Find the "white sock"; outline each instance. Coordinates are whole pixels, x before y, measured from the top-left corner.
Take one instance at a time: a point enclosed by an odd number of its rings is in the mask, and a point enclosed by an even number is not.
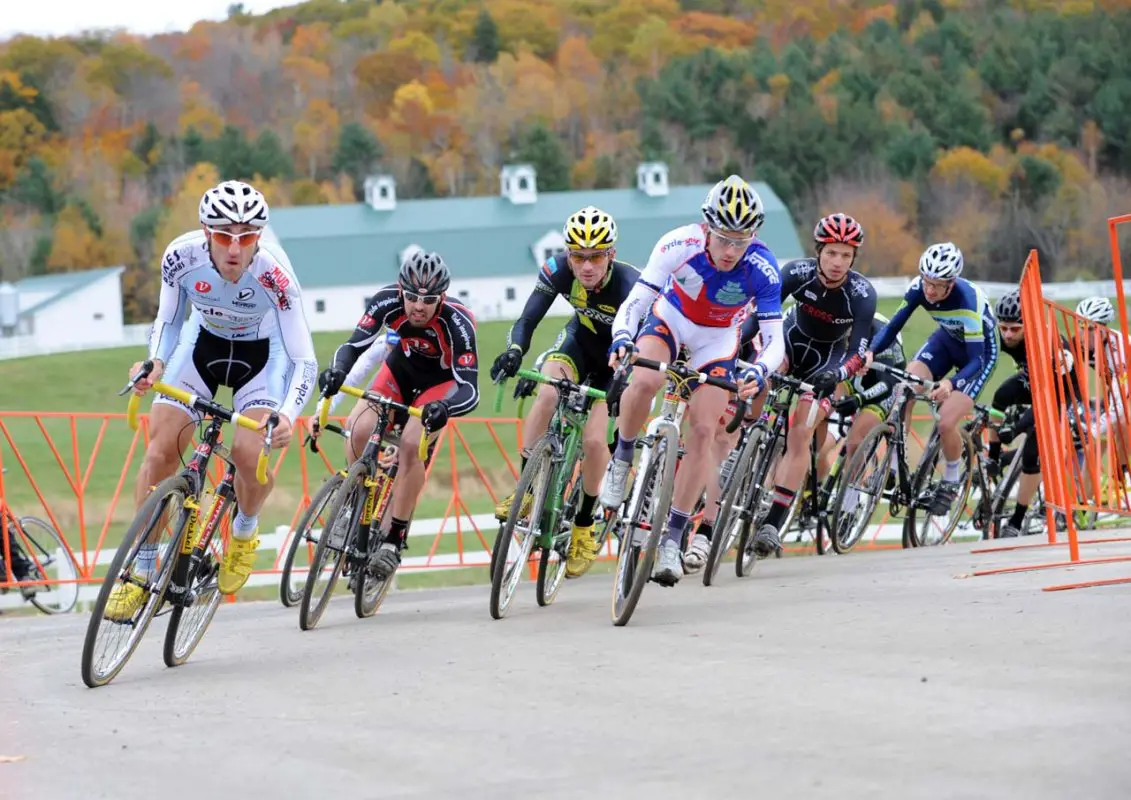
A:
[[[889,461],[890,466],[890,470],[893,474],[898,472],[898,449],[893,447],[891,449]]]
[[[957,460],[947,461],[944,468],[944,481],[952,482],[956,482],[960,479],[961,463],[961,459]]]
[[[849,487],[845,494],[843,509],[844,513],[852,513],[855,509],[859,499],[860,490],[855,487]]]
[[[136,575],[147,579],[151,579],[157,571],[158,552],[159,546],[156,544],[143,544],[140,548],[134,563],[134,571]]]
[[[242,511],[238,511],[232,525],[232,537],[244,541],[252,539],[258,523],[258,515],[250,516],[245,515]]]

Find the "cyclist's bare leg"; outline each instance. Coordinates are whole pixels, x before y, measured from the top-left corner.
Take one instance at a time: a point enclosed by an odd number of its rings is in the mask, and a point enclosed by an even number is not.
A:
[[[846,460],[851,458],[865,437],[878,425],[884,420],[871,410],[860,409],[856,414],[850,427],[846,441]]]
[[[1024,472],[1019,476],[1017,495],[1017,501],[1018,505],[1029,506],[1041,483],[1041,473],[1029,474]]]
[[[831,435],[829,423],[826,419],[818,426],[816,434],[820,443],[817,459],[818,471],[818,478],[823,481],[830,472],[835,461],[835,455],[839,448],[840,442]]]
[[[621,396],[618,420],[618,431],[622,440],[634,440],[639,434],[648,416],[651,402],[665,381],[664,373],[648,369],[634,369],[630,383]],[[637,352],[643,358],[659,361],[668,361],[674,356],[666,343],[657,336],[644,336],[637,343]]]
[[[712,461],[720,465],[724,462],[736,445],[740,434],[740,429],[736,429],[733,433],[727,434],[725,424],[721,424],[716,428]],[[713,525],[716,519],[718,511],[718,502],[722,492],[722,487],[719,480],[707,480],[706,493],[702,524]],[[726,416],[728,424],[731,417]],[[764,396],[760,400],[764,404]]]
[[[352,464],[362,453],[371,435],[378,418],[378,412],[366,400],[359,400],[351,411],[345,427],[350,431],[350,435],[345,442],[345,453],[348,463]]]
[[[154,485],[174,474],[180,466],[182,457],[189,446],[195,426],[190,415],[179,407],[157,402],[152,407],[149,416],[150,441],[137,477],[135,488],[135,504],[140,506]]]
[[[974,400],[967,395],[957,391],[952,391],[949,397],[943,403],[939,410],[939,419],[937,424],[940,435],[942,454],[947,461],[953,462],[962,458],[962,441],[959,427],[963,420],[974,410]]]
[[[410,522],[425,482],[425,464],[419,458],[418,450],[420,441],[424,433],[420,420],[415,417],[410,417],[403,430],[398,455],[398,467],[396,479],[394,483],[391,505],[392,517]]]
[[[720,418],[724,416],[729,399],[727,392],[715,386],[703,385],[695,390],[688,406],[688,421],[684,441],[685,453],[674,481],[673,507],[688,512],[694,508],[706,485],[718,482],[719,467],[728,451],[715,445],[715,435],[720,426]]]
[[[269,469],[266,484],[260,484],[256,477],[258,459],[263,447],[263,433],[236,427],[231,453],[236,470],[234,485],[239,512],[246,517],[255,517],[273,488],[274,478]],[[273,411],[265,408],[249,408],[239,413],[247,418],[262,422],[268,418]]]
[[[807,419],[813,399],[800,399],[793,416],[788,435],[786,448],[774,473],[774,484],[796,493],[808,472],[810,456],[809,452],[810,442],[817,426],[824,421],[825,412],[819,409],[813,427],[806,426]]]
[[[609,419],[607,406],[602,402],[596,402],[591,408],[583,433],[582,445],[584,457],[582,468],[583,489],[586,494],[594,496],[598,493],[602,477],[610,457],[607,432]]]

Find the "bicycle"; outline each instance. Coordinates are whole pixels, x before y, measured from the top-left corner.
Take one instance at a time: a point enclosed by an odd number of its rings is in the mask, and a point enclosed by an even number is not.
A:
[[[631,364],[665,373],[669,379],[660,415],[650,422],[644,435],[637,440],[637,447],[643,451],[629,497],[621,507],[627,511],[618,516],[612,526],[619,542],[617,567],[612,596],[612,618],[615,626],[625,626],[630,619],[651,573],[670,510],[676,470],[680,449],[680,432],[683,415],[690,400],[690,382],[697,381],[737,394],[738,388],[734,383],[692,369],[682,362],[667,363],[634,356],[629,359]],[[618,399],[628,366],[623,364],[615,370],[609,393]],[[747,400],[739,400],[736,412],[726,429],[729,434],[737,429],[745,417]]]
[[[765,484],[784,449],[789,427],[789,410],[795,396],[814,390],[811,385],[785,375],[774,373],[769,376],[769,397],[759,418],[753,423],[744,425],[740,439],[720,469],[720,479],[723,483],[710,551],[703,572],[704,586],[711,586],[725,556],[738,541],[738,555],[735,564],[737,578],[749,575],[755,563],[751,532],[756,521],[763,518],[770,508],[772,491],[767,491]],[[817,404],[813,403],[806,423],[812,425],[817,409]],[[746,362],[738,361],[739,368],[750,367]]]
[[[281,570],[279,593],[283,607],[293,607],[301,601],[306,579],[300,584],[294,583],[295,563],[302,548],[306,547],[308,559],[312,557],[321,530],[325,529],[325,511],[343,482],[347,471],[342,469],[335,472],[324,481],[301,516],[293,532]],[[347,438],[349,433],[336,424],[328,424],[321,428]],[[307,442],[313,452],[319,453],[318,438],[308,433]],[[309,575],[309,563],[305,570],[299,570]]]
[[[83,682],[93,688],[107,684],[120,672],[142,639],[153,619],[168,605],[171,611],[163,648],[163,662],[170,668],[186,662],[207,630],[221,600],[217,582],[219,563],[212,539],[235,510],[234,478],[236,471],[229,450],[221,442],[222,424],[226,422],[264,434],[264,444],[257,463],[256,479],[265,485],[273,432],[279,416],[272,412],[262,429],[258,421],[186,391],[158,382],[152,390],[177,400],[203,414],[207,424],[191,459],[179,473],[158,483],[143,502],[112,560],[100,589],[85,635],[81,667]],[[104,613],[112,591],[117,585],[133,585],[145,592],[144,604],[127,619],[107,619]],[[144,543],[154,547],[163,529],[170,534],[163,554],[157,544],[156,572],[150,576],[132,569]],[[218,457],[228,465],[215,491],[205,488],[210,458]],[[126,630],[125,642],[117,645],[107,665],[95,658],[97,645],[105,639],[102,652]],[[130,428],[137,431],[140,396],[134,393],[129,400],[127,417]],[[153,362],[147,360],[118,396],[128,392],[153,370]]]
[[[382,578],[374,574],[369,561],[385,541],[382,524],[391,499],[397,468],[394,449],[400,446],[399,430],[390,426],[392,411],[398,411],[419,418],[421,411],[375,393],[343,385],[340,391],[368,402],[377,409],[378,417],[364,450],[349,468],[339,475],[341,482],[332,490],[334,497],[325,518],[330,521],[329,531],[323,528],[312,558],[300,605],[299,625],[302,630],[312,630],[320,620],[340,576],[344,574],[351,579],[349,585],[354,595],[354,610],[357,618],[368,618],[374,614],[392,586],[395,571]],[[318,429],[327,427],[329,412],[329,398],[323,396],[318,415]],[[419,447],[419,457],[423,463],[428,456],[428,435],[422,435]],[[323,571],[328,568],[329,572],[321,591],[317,590]]]
[[[963,435],[967,442],[964,470],[972,472],[971,480],[964,493],[957,496],[955,505],[962,514],[969,498],[977,491],[977,501],[971,514],[970,524],[980,533],[982,539],[988,538],[995,526],[994,516],[995,500],[999,483],[994,480],[992,466],[984,444],[984,433],[993,421],[1000,425],[1005,418],[1005,413],[976,402],[974,409],[974,418],[963,425]]]
[[[837,456],[825,477],[820,480],[818,468],[819,447],[816,432],[810,441],[810,459],[808,471],[801,489],[795,496],[794,501],[782,527],[782,539],[784,543],[786,534],[796,522],[798,543],[811,531],[817,554],[822,556],[831,550],[831,526],[830,501],[834,496],[843,478],[846,449],[843,444],[839,445]],[[846,420],[838,418],[828,424],[836,425],[842,440],[846,433]]]
[[[554,602],[564,580],[573,519],[581,499],[582,482],[579,468],[583,461],[582,436],[592,403],[605,400],[606,392],[562,378],[550,378],[534,370],[522,369],[516,374],[519,378],[553,386],[558,390],[558,402],[546,432],[530,449],[526,465],[521,474],[507,518],[501,526],[492,549],[489,610],[493,619],[502,619],[509,609],[526,564],[534,547],[540,547],[540,558],[536,583],[536,599],[539,606],[546,607]],[[599,520],[594,533],[599,549],[608,537],[610,516],[606,513]],[[500,412],[506,380],[499,384],[495,407]],[[527,493],[532,498],[527,515],[521,513]]]
[[[10,505],[0,495],[0,541],[0,582],[15,583],[20,588],[23,599],[45,614],[65,613],[71,611],[77,602],[80,571],[73,552],[60,534],[48,522],[33,516],[17,517]],[[9,565],[20,559],[11,557],[18,547],[29,574],[17,579]],[[6,594],[11,587],[0,588],[0,594]]]

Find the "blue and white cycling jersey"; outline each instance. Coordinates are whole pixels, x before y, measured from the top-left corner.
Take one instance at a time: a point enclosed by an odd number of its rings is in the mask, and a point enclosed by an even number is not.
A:
[[[721,271],[714,266],[706,251],[707,227],[698,223],[679,227],[669,232],[658,241],[645,268],[625,303],[619,308],[613,327],[613,338],[635,338],[642,319],[658,301],[666,314],[670,308],[692,325],[701,329],[718,329],[721,338],[736,330],[743,317],[743,310],[753,303],[752,311],[762,323],[762,329],[769,341],[760,360],[769,371],[776,369],[784,355],[784,345],[781,334],[781,277],[776,258],[764,242],[754,239],[737,265],[731,271]]]
[[[922,277],[917,277],[910,285],[901,304],[888,323],[871,342],[871,349],[873,353],[885,350],[900,331],[916,308],[922,306],[939,325],[939,329],[929,339],[919,353],[938,360],[959,368],[954,378],[954,386],[962,390],[973,382],[974,388],[973,397],[979,391],[996,363],[997,354],[996,323],[991,304],[982,290],[966,279],[957,278],[951,292],[937,304],[927,300],[922,288]],[[937,380],[943,374],[935,371],[936,364],[929,364]],[[913,360],[926,360],[917,355]]]

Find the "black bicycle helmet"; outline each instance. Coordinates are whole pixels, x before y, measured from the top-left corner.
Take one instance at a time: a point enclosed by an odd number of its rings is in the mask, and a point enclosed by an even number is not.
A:
[[[1013,290],[999,299],[995,307],[995,316],[999,322],[1018,323],[1022,322],[1022,312],[1020,294],[1019,290]]]
[[[450,285],[450,271],[439,254],[434,252],[428,253],[418,249],[405,259],[399,271],[398,282],[402,289],[419,295],[438,295],[444,293]]]

